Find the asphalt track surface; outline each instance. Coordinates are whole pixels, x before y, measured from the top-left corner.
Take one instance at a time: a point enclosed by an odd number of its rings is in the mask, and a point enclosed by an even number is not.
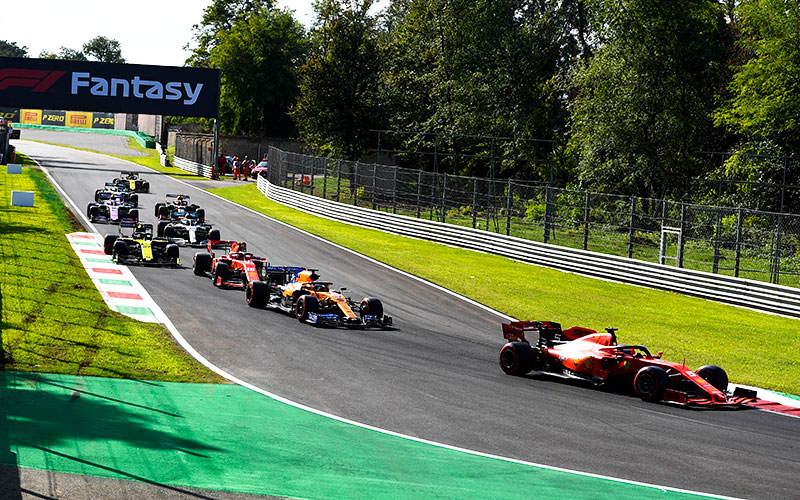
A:
[[[221,229],[222,238],[248,241],[248,249],[276,264],[319,267],[322,278],[347,287],[353,297],[374,296],[382,298],[386,312],[394,317],[394,331],[317,329],[278,312],[250,309],[241,291],[216,289],[208,279],[195,276],[191,268],[192,249],[181,249],[182,269],[132,268],[134,274],[191,345],[218,367],[262,389],[332,414],[404,434],[497,455],[601,475],[719,495],[758,499],[798,499],[797,479],[800,475],[800,419],[752,410],[726,411],[698,411],[669,405],[645,403],[632,396],[549,379],[504,376],[496,361],[502,342],[501,317],[412,278],[186,186],[168,177],[114,158],[36,143],[18,143],[18,149],[41,162],[81,208],[92,199],[94,190],[122,170],[141,171],[151,183],[152,194],[139,196],[142,216],[154,222],[152,208],[166,193],[185,192],[206,209],[208,220]],[[103,234],[117,231],[114,226],[100,226]]]

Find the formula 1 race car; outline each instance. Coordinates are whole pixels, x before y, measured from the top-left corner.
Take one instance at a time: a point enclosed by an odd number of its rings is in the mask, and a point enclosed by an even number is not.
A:
[[[134,227],[138,223],[139,215],[136,205],[127,201],[125,196],[120,195],[120,193],[102,192],[98,203],[89,203],[87,206],[87,215],[91,222],[106,223],[116,223],[124,227]]]
[[[114,196],[121,197],[124,201],[133,205],[134,206],[138,206],[138,195],[125,187],[122,187],[112,182],[106,182],[103,189],[96,189],[94,200],[98,203],[104,199],[108,199]]]
[[[197,219],[201,222],[205,220],[205,210],[201,208],[196,204],[191,203],[189,195],[177,194],[165,194],[165,203],[156,203],[154,211],[154,215],[160,220],[175,220],[186,217],[191,217]]]
[[[503,333],[508,342],[501,349],[499,359],[501,369],[509,375],[523,375],[532,371],[569,378],[585,380],[598,386],[613,382],[621,383],[632,388],[642,400],[654,402],[663,401],[695,406],[738,406],[745,400],[755,399],[756,392],[739,388],[731,395],[727,392],[728,380],[726,372],[717,365],[704,365],[694,372],[682,364],[661,359],[662,351],[653,356],[644,345],[617,345],[615,328],[609,328],[603,333],[580,327],[573,327],[562,331],[560,324],[548,321],[519,321],[503,325]],[[527,332],[538,334],[538,339],[533,346],[526,337]]]
[[[124,234],[120,228],[119,235],[106,235],[104,239],[104,251],[106,255],[111,255],[114,261],[119,264],[164,265],[179,266],[179,247],[166,238],[153,238],[153,224],[138,223],[129,236]]]
[[[280,271],[273,271],[270,276],[275,281],[265,282],[253,282],[247,289],[246,297],[250,307],[266,307],[275,308],[294,315],[299,321],[321,326],[341,326],[353,328],[375,327],[384,328],[392,325],[392,318],[384,314],[382,302],[378,298],[368,297],[357,303],[342,294],[346,287],[339,291],[333,290],[331,282],[318,281],[319,277],[314,269],[303,269],[298,272],[287,268],[283,278],[274,279]]]
[[[193,267],[195,275],[211,277],[214,285],[223,288],[230,288],[247,289],[251,282],[269,281],[272,267],[265,258],[256,256],[247,251],[246,242],[209,240],[207,244],[208,252],[199,252],[194,255]],[[214,250],[222,249],[223,253],[217,256]],[[273,267],[277,271],[284,271],[284,267]],[[296,268],[298,272],[303,268]],[[278,275],[271,278],[277,279]]]
[[[197,219],[192,217],[184,217],[177,220],[162,220],[158,222],[157,229],[157,236],[167,238],[182,246],[205,246],[211,240],[220,240],[220,233],[219,229],[213,229],[212,225],[207,223],[201,222]]]
[[[137,172],[124,171],[120,173],[120,177],[114,178],[112,182],[117,186],[124,189],[138,193],[150,193],[150,186],[148,181],[140,178]]]

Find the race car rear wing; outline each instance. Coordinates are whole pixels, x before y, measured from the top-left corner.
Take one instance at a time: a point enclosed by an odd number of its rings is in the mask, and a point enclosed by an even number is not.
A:
[[[274,285],[284,285],[291,281],[291,278],[307,268],[302,267],[280,266],[273,266],[269,265],[264,267],[264,272],[268,277],[269,281]]]
[[[597,333],[596,330],[575,326],[562,331],[560,323],[549,321],[519,321],[502,325],[504,337],[510,342],[530,342],[525,337],[525,332],[538,332],[539,342],[550,346],[568,341],[573,340],[592,334]]]
[[[237,241],[227,240],[208,240],[208,250],[213,253],[213,249],[223,249],[229,252],[246,252],[246,243]]]

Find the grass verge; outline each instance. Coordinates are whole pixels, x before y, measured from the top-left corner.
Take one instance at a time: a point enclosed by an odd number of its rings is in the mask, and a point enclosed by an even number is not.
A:
[[[41,171],[34,168],[23,168],[23,174],[12,175],[0,170],[0,349],[0,369],[10,371],[24,371],[170,381],[219,382],[224,380],[198,363],[176,344],[167,330],[161,325],[140,322],[110,310],[104,302],[66,239],[65,234],[83,230],[75,217],[67,208]],[[10,207],[10,194],[12,190],[35,192],[35,207]],[[33,163],[22,154],[17,159],[26,166]]]
[[[664,350],[666,360],[683,361],[695,368],[710,362],[724,367],[732,381],[800,395],[800,363],[794,353],[800,352],[800,321],[761,313],[683,295],[598,280],[513,261],[503,257],[465,250],[356,227],[309,215],[268,200],[252,185],[208,190],[213,193],[435,283],[515,317],[523,319],[556,320],[566,327],[576,325],[599,329],[618,326],[620,342],[648,345],[652,350]],[[503,341],[498,322],[498,350]]]

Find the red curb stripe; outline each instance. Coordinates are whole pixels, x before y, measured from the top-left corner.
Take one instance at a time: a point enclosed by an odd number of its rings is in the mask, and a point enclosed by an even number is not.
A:
[[[92,239],[94,239],[95,238],[91,235],[85,234],[74,234],[70,235],[67,235],[73,238]]]
[[[110,298],[127,299],[143,300],[141,296],[135,293],[113,292],[107,292],[107,294]]]
[[[758,409],[800,417],[800,408],[783,405],[779,403],[760,399],[752,402],[746,403],[747,405]]]
[[[98,273],[110,274],[123,275],[122,271],[118,270],[119,269],[103,268],[91,268],[92,271]]]
[[[104,250],[86,249],[80,249],[80,252],[85,254],[100,255],[105,255],[105,254]]]

